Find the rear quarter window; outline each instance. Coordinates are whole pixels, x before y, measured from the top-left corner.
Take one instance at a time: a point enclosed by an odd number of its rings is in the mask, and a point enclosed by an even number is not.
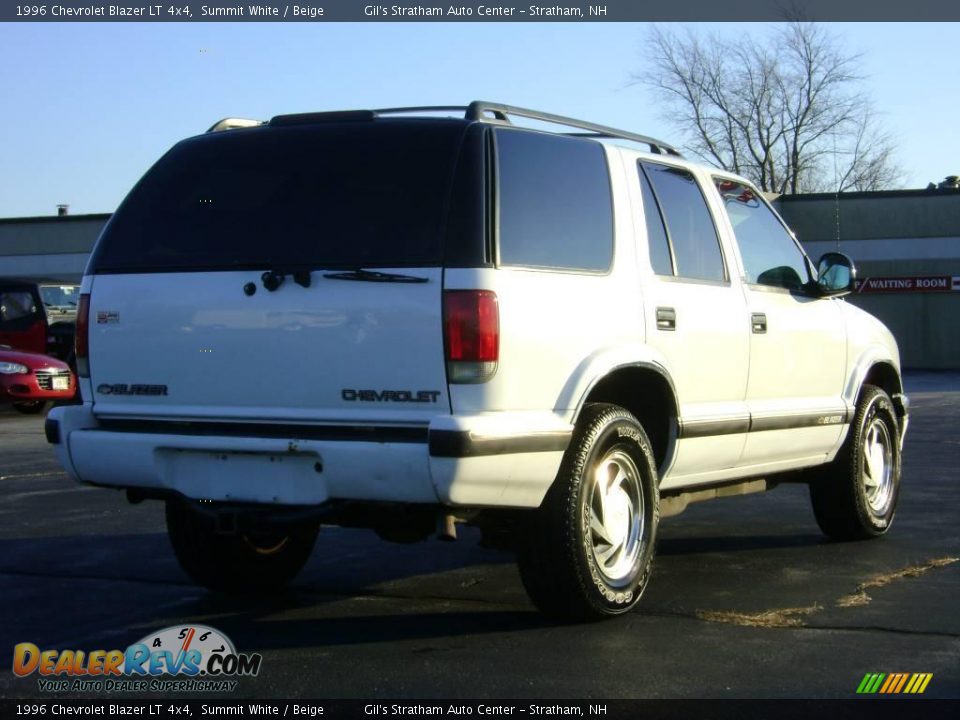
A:
[[[611,191],[606,160],[602,146],[596,142],[518,130],[497,130],[495,134],[498,160],[499,214],[499,261],[501,265],[603,272],[609,270],[613,257],[613,223]]]

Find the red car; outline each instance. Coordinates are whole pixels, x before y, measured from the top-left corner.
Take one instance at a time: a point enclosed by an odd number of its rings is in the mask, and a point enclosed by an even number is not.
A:
[[[49,401],[70,401],[76,393],[76,379],[66,363],[44,355],[13,350],[7,346],[0,346],[0,403],[11,402],[16,410],[26,414],[40,413]]]

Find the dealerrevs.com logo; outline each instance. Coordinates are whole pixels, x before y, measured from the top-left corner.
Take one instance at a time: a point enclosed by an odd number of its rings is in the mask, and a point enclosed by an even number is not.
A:
[[[257,653],[238,653],[230,638],[214,628],[202,625],[170,626],[149,635],[124,649],[103,650],[43,649],[28,641],[14,646],[12,670],[20,678],[38,675],[38,689],[43,692],[106,692],[147,691],[178,692],[220,692],[236,690],[238,677],[253,677],[259,674],[263,657]]]

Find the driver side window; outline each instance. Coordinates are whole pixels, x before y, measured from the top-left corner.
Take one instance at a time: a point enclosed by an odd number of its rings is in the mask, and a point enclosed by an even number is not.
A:
[[[748,283],[796,290],[811,280],[806,258],[793,238],[755,190],[741,183],[723,178],[713,178],[731,223],[743,262]]]

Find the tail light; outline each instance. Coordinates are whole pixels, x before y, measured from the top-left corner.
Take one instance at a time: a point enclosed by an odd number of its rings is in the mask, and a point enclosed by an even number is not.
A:
[[[81,377],[89,377],[88,343],[89,329],[89,294],[81,294],[78,301],[75,332],[75,355],[77,374]]]
[[[499,313],[496,293],[484,290],[446,290],[444,294],[444,317],[445,347],[448,379],[450,383],[480,383],[489,380],[496,372],[499,356]]]

